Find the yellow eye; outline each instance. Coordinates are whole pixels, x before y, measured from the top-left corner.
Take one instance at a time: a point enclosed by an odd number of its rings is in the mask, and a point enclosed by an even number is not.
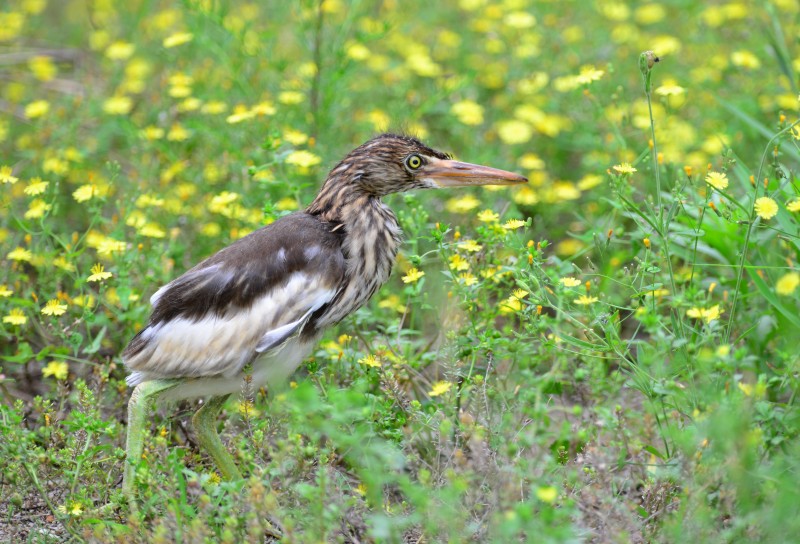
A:
[[[411,169],[415,170],[421,167],[423,163],[422,158],[418,155],[414,154],[409,156],[406,160],[406,165]]]

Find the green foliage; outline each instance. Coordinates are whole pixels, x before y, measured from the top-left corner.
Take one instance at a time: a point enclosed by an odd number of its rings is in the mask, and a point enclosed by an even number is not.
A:
[[[797,5],[783,0],[762,4],[484,1],[420,2],[214,2],[205,0],[104,2],[25,0],[0,7],[0,454],[0,540],[55,541],[514,542],[782,542],[800,531],[798,371],[799,293],[798,82]],[[423,192],[390,197],[407,238],[393,277],[372,302],[329,333],[288,387],[244,392],[224,409],[219,425],[248,480],[222,483],[189,429],[186,404],[156,413],[137,477],[142,502],[138,515],[129,516],[120,492],[127,394],[119,353],[148,317],[147,299],[157,288],[222,246],[310,201],[329,167],[353,146],[386,129],[406,130],[466,160],[524,172],[532,182],[518,189]]]

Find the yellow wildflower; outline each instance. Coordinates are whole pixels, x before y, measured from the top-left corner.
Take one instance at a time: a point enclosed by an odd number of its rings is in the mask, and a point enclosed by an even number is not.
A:
[[[458,282],[466,286],[470,286],[475,285],[478,281],[476,277],[469,272],[464,272],[458,275]]]
[[[584,305],[589,305],[594,303],[599,300],[597,297],[585,295],[582,295],[573,301],[575,304]]]
[[[50,299],[46,304],[41,310],[41,313],[45,315],[55,316],[59,316],[64,314],[69,306],[65,304],[60,303],[57,299]]]
[[[451,270],[458,271],[464,271],[469,269],[469,262],[461,257],[459,254],[455,254],[449,258],[449,266]]]
[[[73,197],[77,202],[81,203],[89,200],[93,198],[98,195],[97,185],[93,184],[86,184],[81,186],[72,193]]]
[[[554,503],[558,496],[557,488],[550,486],[545,487],[537,487],[536,492],[536,497],[543,502],[550,503]]]
[[[503,228],[507,230],[515,230],[524,226],[525,226],[526,222],[522,220],[518,219],[510,219],[503,224]]]
[[[18,178],[12,175],[13,171],[12,167],[8,166],[2,166],[0,169],[0,183],[7,184],[15,184],[18,180]]]
[[[36,79],[43,81],[50,81],[57,75],[58,69],[51,57],[47,56],[37,55],[28,60],[28,66]]]
[[[104,265],[97,263],[91,269],[92,274],[87,278],[87,281],[92,282],[99,282],[112,277],[112,273],[104,271]]]
[[[167,140],[172,141],[183,141],[187,139],[191,136],[191,132],[185,128],[179,123],[174,123],[170,129],[167,134]]]
[[[682,86],[674,85],[662,85],[655,89],[655,93],[661,96],[676,96],[681,95],[687,91]]]
[[[285,163],[305,169],[315,166],[321,163],[321,158],[307,150],[297,150],[292,152],[285,158]]]
[[[731,56],[731,62],[736,66],[748,69],[758,69],[761,65],[760,60],[752,52],[745,50],[740,50],[732,52]]]
[[[617,172],[621,174],[631,174],[637,172],[637,169],[630,164],[626,162],[613,166],[613,169]]]
[[[796,198],[786,204],[786,207],[788,211],[792,212],[796,212],[800,211],[800,198]]]
[[[573,277],[562,277],[564,278],[560,278],[559,282],[563,285],[567,287],[575,287],[581,285],[581,281]]]
[[[290,105],[294,105],[302,103],[305,99],[305,95],[298,91],[284,91],[279,94],[277,99],[281,104]]]
[[[483,246],[479,244],[474,240],[468,239],[458,243],[459,248],[469,252],[477,252],[481,250]]]
[[[716,189],[721,191],[728,187],[728,179],[726,174],[721,172],[711,171],[707,174],[705,179],[706,183],[707,183]]]
[[[252,107],[253,113],[257,115],[274,115],[277,110],[271,102],[267,101],[262,101]]]
[[[206,103],[201,107],[200,111],[205,114],[220,114],[225,112],[228,108],[227,104],[221,101],[216,100],[214,101],[210,101]]]
[[[164,39],[162,43],[163,47],[168,48],[174,47],[190,42],[193,38],[193,34],[188,32],[179,32],[171,35]]]
[[[0,297],[6,298],[13,294],[14,291],[10,289],[4,284],[0,284]]]
[[[165,237],[166,233],[159,225],[152,223],[148,223],[138,229],[138,232],[141,236],[160,239]]]
[[[720,309],[718,304],[708,308],[703,308],[695,307],[687,310],[686,315],[692,318],[705,320],[707,324],[718,319],[725,310]]]
[[[775,284],[775,291],[780,295],[788,296],[794,293],[794,292],[800,284],[800,274],[797,272],[789,272],[781,277]]]
[[[771,197],[759,197],[755,203],[755,211],[763,220],[768,220],[775,216],[778,212],[778,205]]]
[[[30,262],[33,256],[30,251],[21,247],[18,247],[13,250],[7,254],[7,258],[11,260],[18,261],[23,261]]]
[[[299,146],[307,143],[309,138],[307,134],[296,130],[291,129],[287,129],[283,134],[283,138],[290,143],[295,146]]]
[[[106,57],[113,60],[125,60],[132,56],[135,50],[135,45],[131,43],[120,41],[116,41],[107,48],[105,52]]]
[[[447,381],[440,381],[435,383],[434,383],[431,389],[428,393],[429,396],[432,397],[440,396],[446,393],[451,389],[453,384]]]
[[[3,317],[3,323],[7,323],[13,325],[18,325],[20,326],[26,324],[27,318],[24,313],[22,309],[18,308],[13,308],[7,315]]]
[[[42,370],[42,376],[47,377],[51,376],[58,380],[64,380],[68,377],[69,369],[68,364],[63,361],[50,361]]]
[[[52,205],[48,204],[48,203],[41,199],[35,199],[29,204],[29,209],[25,212],[24,217],[27,219],[38,219],[44,216],[44,214],[52,208]]]
[[[483,116],[484,112],[483,107],[471,100],[463,100],[456,103],[451,106],[451,113],[462,123],[466,125],[480,125],[484,120]]]
[[[30,119],[41,117],[45,115],[49,112],[50,108],[50,104],[45,100],[37,100],[26,105],[24,112],[25,116]]]
[[[499,216],[500,215],[489,209],[487,209],[478,213],[477,216],[478,220],[482,222],[491,223],[497,222],[499,220]]]
[[[367,356],[358,360],[358,363],[366,365],[366,366],[378,368],[381,367],[381,363],[379,359],[372,354],[368,354]]]
[[[245,120],[250,119],[255,117],[256,113],[245,106],[240,104],[235,107],[233,113],[226,118],[226,122],[230,124],[234,124],[239,123]]]
[[[445,208],[452,213],[466,213],[474,209],[480,205],[480,201],[472,194],[467,193],[458,197],[449,199],[445,204]]]
[[[597,69],[593,66],[589,65],[581,68],[581,70],[576,80],[580,84],[587,85],[602,78],[606,71]]]
[[[511,120],[500,121],[496,126],[499,138],[505,143],[509,145],[520,144],[528,142],[533,137],[533,129],[526,123],[517,119]]]
[[[127,115],[131,110],[133,106],[133,102],[131,98],[127,96],[114,96],[104,100],[102,108],[104,112],[110,115]]]
[[[415,283],[426,274],[424,273],[426,272],[418,270],[415,266],[414,268],[409,269],[408,273],[401,278],[404,283]]]
[[[25,187],[24,191],[25,195],[34,196],[44,193],[50,183],[46,181],[42,181],[39,177],[31,178],[29,185]]]

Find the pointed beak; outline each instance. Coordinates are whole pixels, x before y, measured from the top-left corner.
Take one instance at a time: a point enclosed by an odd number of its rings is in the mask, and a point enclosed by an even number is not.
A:
[[[417,177],[429,180],[432,186],[437,187],[471,186],[484,185],[512,185],[528,182],[527,178],[518,174],[490,167],[452,160],[430,159],[429,163],[419,170]]]

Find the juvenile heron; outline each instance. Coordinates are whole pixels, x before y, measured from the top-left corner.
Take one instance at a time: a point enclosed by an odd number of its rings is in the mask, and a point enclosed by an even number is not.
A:
[[[411,137],[383,134],[356,148],[332,169],[318,194],[307,210],[289,215],[238,240],[159,289],[151,298],[152,312],[148,324],[131,341],[122,354],[125,365],[131,370],[126,383],[135,387],[128,405],[127,453],[122,488],[133,505],[135,469],[141,458],[149,400],[169,401],[206,396],[207,401],[192,418],[200,445],[210,454],[225,479],[241,479],[241,474],[214,427],[217,415],[231,393],[241,390],[245,377],[256,388],[287,378],[310,352],[324,330],[360,308],[388,278],[401,241],[401,232],[395,215],[380,199],[389,194],[419,188],[483,185],[506,185],[527,182],[526,178],[515,173],[457,161]]]

